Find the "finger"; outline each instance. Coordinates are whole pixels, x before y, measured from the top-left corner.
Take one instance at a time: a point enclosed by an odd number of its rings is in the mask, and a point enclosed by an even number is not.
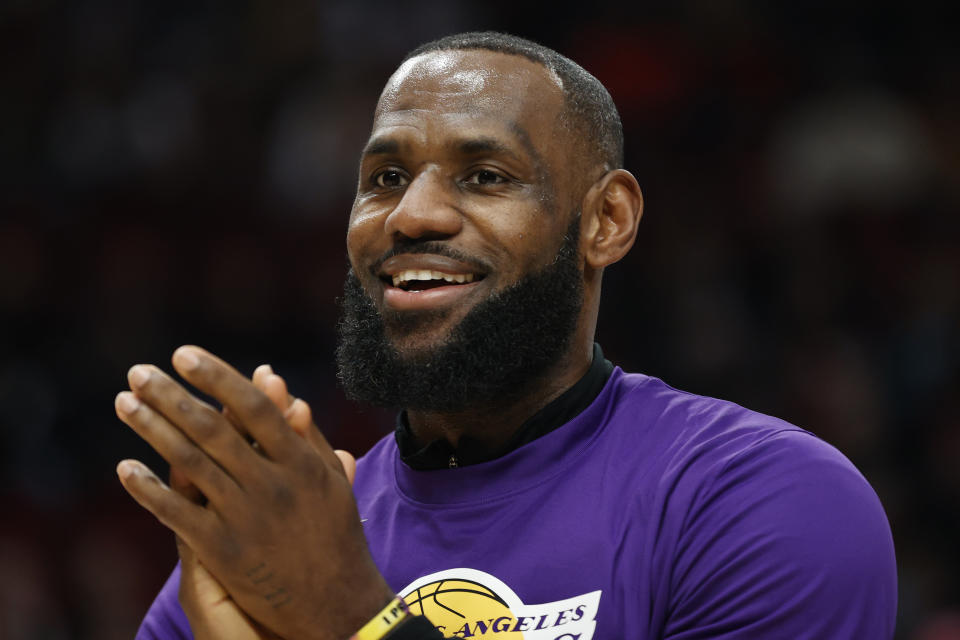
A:
[[[200,536],[204,530],[211,526],[210,518],[214,515],[207,510],[191,502],[181,495],[171,490],[149,469],[139,461],[131,460],[122,460],[117,467],[117,473],[124,488],[140,505],[149,511],[163,524],[189,544]]]
[[[284,411],[294,399],[286,390],[286,385],[282,378],[274,374],[270,365],[264,364],[256,368],[251,379],[255,387],[264,392],[279,410]],[[222,413],[237,429],[241,433],[250,440],[252,445],[258,452],[262,451],[259,444],[250,437],[245,427],[240,420],[228,407],[223,407]],[[270,381],[273,377],[276,381]]]
[[[262,381],[265,376],[273,373],[272,367],[268,364],[261,364],[254,371],[252,378],[251,378],[255,386],[262,389]]]
[[[128,377],[132,390],[138,398],[173,425],[235,479],[255,468],[256,456],[244,437],[214,408],[195,397],[161,370],[151,365],[136,365],[129,370]]]
[[[292,403],[285,412],[284,416],[290,426],[302,437],[310,439],[310,430],[313,425],[311,411],[308,404],[304,401],[300,399],[294,399]]]
[[[296,398],[289,394],[285,380],[280,376],[274,373],[272,368],[268,363],[257,367],[254,372],[252,379],[254,385],[268,396],[281,411],[286,410]]]
[[[288,392],[287,386],[283,378],[276,374],[270,373],[263,377],[261,389],[280,411],[282,412],[288,409],[295,399]]]
[[[262,640],[270,636],[259,633],[259,629],[236,605],[227,591],[199,560],[196,554],[184,541],[177,537],[177,547],[181,562],[181,569],[178,599],[188,619],[194,638],[210,640],[217,638],[230,638],[230,640]]]
[[[196,485],[192,483],[186,475],[175,467],[171,467],[169,485],[171,489],[179,493],[195,504],[202,505],[206,502],[205,497]]]
[[[286,410],[295,399],[288,393],[285,381],[281,377],[274,374],[271,366],[265,364],[258,367],[254,372],[252,380],[254,385],[268,396],[268,397],[280,411]],[[259,445],[255,443],[253,446],[259,450]],[[223,412],[228,413],[228,409],[226,407]]]
[[[354,482],[356,471],[356,461],[353,455],[346,451],[338,449],[334,451],[341,463],[345,474],[351,486],[355,483]]]
[[[181,538],[176,536],[178,554],[181,562],[181,571],[180,592],[182,604],[200,605],[196,607],[191,605],[190,609],[196,608],[199,613],[219,604],[230,597],[223,587],[200,562],[192,548]],[[191,611],[187,613],[195,613]]]
[[[284,415],[285,418],[292,429],[311,444],[315,450],[321,453],[331,450],[329,443],[317,427],[316,427],[312,417],[312,411],[308,403],[297,397],[293,402]]]
[[[168,462],[186,476],[187,480],[192,483],[209,498],[221,503],[238,493],[239,487],[231,477],[181,432],[162,416],[130,392],[121,392],[116,396],[115,407],[118,417],[129,426],[148,443]]]
[[[271,459],[280,460],[289,457],[298,450],[295,436],[272,401],[250,381],[226,363],[198,347],[186,346],[176,350],[173,356],[173,364],[179,374],[201,391],[215,397],[238,418]]]
[[[249,442],[252,440],[247,432],[246,428],[242,423],[238,417],[231,412],[228,407],[223,407],[220,412],[223,417],[232,425],[239,435]]]

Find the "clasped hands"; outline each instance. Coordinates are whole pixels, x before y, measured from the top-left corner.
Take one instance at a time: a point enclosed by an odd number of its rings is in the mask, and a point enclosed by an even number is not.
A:
[[[374,564],[366,545],[351,488],[353,461],[349,454],[334,452],[313,423],[307,404],[288,395],[284,381],[263,365],[251,381],[218,358],[198,347],[184,346],[174,352],[173,367],[189,384],[223,404],[220,411],[198,398],[154,365],[136,365],[127,374],[131,389],[116,396],[116,413],[172,466],[169,487],[139,461],[126,460],[117,465],[122,484],[132,497],[176,534],[182,567],[180,599],[197,640],[264,638],[344,640],[370,619],[393,595]]]

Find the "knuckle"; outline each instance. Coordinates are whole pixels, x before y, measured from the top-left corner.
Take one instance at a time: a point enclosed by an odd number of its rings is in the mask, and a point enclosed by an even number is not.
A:
[[[187,400],[182,400],[178,405],[178,409],[183,417],[187,420],[192,437],[199,442],[207,442],[214,438],[218,431],[214,422],[208,412],[203,410]]]
[[[316,484],[321,484],[326,481],[329,470],[327,464],[312,452],[305,452],[301,459],[299,466],[299,473],[304,479]]]
[[[277,507],[286,511],[293,510],[296,502],[296,498],[295,494],[290,487],[282,483],[276,483],[271,486],[270,494],[272,503]]]
[[[207,457],[197,448],[189,445],[184,445],[177,454],[177,462],[178,466],[191,471],[196,471],[203,467]]]
[[[203,374],[207,381],[217,388],[222,386],[228,381],[228,372],[218,363],[201,360],[201,367]]]
[[[275,406],[265,394],[257,392],[246,394],[244,399],[245,409],[246,413],[254,420],[261,421],[271,419],[276,415],[277,411]]]

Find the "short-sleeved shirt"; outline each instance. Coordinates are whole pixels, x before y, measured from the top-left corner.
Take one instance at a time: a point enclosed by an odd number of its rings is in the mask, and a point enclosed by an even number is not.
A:
[[[616,369],[594,401],[569,422],[495,460],[460,468],[420,471],[402,463],[394,437],[386,437],[358,462],[355,489],[360,516],[373,558],[393,589],[448,637],[571,640],[630,638],[634,640],[748,639],[890,639],[893,635],[896,607],[896,571],[891,533],[880,502],[866,480],[841,453],[804,429],[728,402],[678,391],[657,379]],[[176,599],[178,575],[175,571],[148,614],[137,638],[166,640],[192,637]]]

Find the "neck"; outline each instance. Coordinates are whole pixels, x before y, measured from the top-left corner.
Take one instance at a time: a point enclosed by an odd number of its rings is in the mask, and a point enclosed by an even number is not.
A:
[[[467,435],[492,450],[502,447],[521,426],[527,420],[573,385],[585,375],[591,364],[593,351],[593,340],[585,341],[579,340],[558,361],[536,380],[530,383],[529,390],[513,402],[497,403],[490,406],[471,407],[462,411],[446,413],[408,410],[407,414],[411,430],[418,441],[424,444],[442,437],[456,448],[461,437]]]

